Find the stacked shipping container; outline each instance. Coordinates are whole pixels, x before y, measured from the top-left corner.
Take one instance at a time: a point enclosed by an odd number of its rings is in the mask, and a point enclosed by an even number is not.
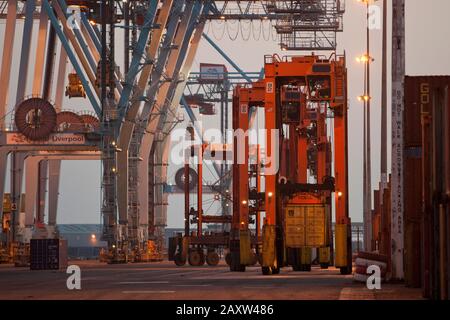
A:
[[[450,122],[450,102],[449,97],[450,77],[442,76],[427,76],[423,77],[405,77],[404,143],[404,211],[405,241],[405,279],[407,286],[422,287],[424,296],[433,299],[448,299],[449,294],[449,262],[450,238],[448,232],[450,228],[450,209],[449,205],[450,187],[450,136],[449,132]]]

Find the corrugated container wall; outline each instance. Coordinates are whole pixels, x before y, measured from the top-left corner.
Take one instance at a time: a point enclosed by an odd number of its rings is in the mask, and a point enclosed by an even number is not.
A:
[[[405,280],[407,285],[417,287],[422,286],[424,296],[435,299],[448,297],[448,257],[449,243],[447,218],[449,214],[448,199],[450,187],[449,168],[450,157],[448,152],[450,140],[448,135],[450,126],[448,89],[450,85],[450,76],[421,76],[419,77],[405,77],[404,144],[404,174],[405,250]]]

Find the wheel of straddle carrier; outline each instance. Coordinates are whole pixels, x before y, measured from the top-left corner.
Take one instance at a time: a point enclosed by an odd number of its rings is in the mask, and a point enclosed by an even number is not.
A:
[[[272,268],[268,267],[264,267],[263,265],[262,270],[262,274],[265,275],[272,275]]]
[[[230,258],[231,256],[230,271],[239,272],[245,272],[246,268],[246,266],[242,264],[240,264],[240,261],[239,252],[233,252],[235,253],[231,253]]]
[[[279,267],[275,268],[271,268],[272,270],[272,274],[275,274],[273,275],[278,274],[279,274],[281,269],[282,268]]]
[[[329,267],[329,263],[321,263],[320,266],[321,269],[328,269]]]
[[[177,266],[181,266],[185,265],[186,261],[185,259],[182,259],[182,257],[180,253],[176,253],[174,257],[174,261]]]
[[[352,268],[347,266],[345,267],[340,267],[340,271],[341,275],[348,275],[352,273]]]
[[[231,253],[227,253],[225,256],[225,261],[228,266],[232,265],[231,264]]]
[[[199,252],[201,257],[200,260],[200,264],[199,264],[200,266],[204,265],[206,261],[206,257],[203,251],[204,250],[200,250]]]
[[[252,255],[251,266],[255,266],[258,262],[258,257],[257,255],[253,253]]]
[[[191,251],[189,254],[188,260],[190,265],[193,266],[200,266],[204,264],[205,260],[204,256],[201,252],[197,251]]]
[[[311,270],[311,264],[304,264],[303,267],[303,271],[310,272]]]
[[[220,259],[218,253],[214,251],[210,251],[212,252],[208,252],[206,258],[206,263],[210,266],[214,266],[218,265]]]

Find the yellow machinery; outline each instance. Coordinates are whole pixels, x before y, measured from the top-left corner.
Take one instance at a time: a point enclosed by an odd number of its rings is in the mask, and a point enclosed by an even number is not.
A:
[[[4,194],[3,201],[3,205],[2,220],[1,218],[2,224],[2,233],[6,234],[9,231],[11,218],[12,206],[10,194],[6,193],[8,194]]]
[[[10,242],[7,240],[11,231],[12,225],[12,220],[13,206],[10,195],[9,193],[5,193],[3,199],[3,211],[0,216],[2,225],[2,234],[6,237],[0,241],[0,263],[14,263],[18,267],[25,267],[29,265],[30,259],[30,245],[18,242]],[[23,212],[25,205],[25,195],[22,193],[20,206],[19,211]]]
[[[66,87],[65,95],[69,97],[70,98],[78,98],[76,97],[86,98],[86,93],[79,77],[76,73],[70,73],[68,76],[69,83]]]

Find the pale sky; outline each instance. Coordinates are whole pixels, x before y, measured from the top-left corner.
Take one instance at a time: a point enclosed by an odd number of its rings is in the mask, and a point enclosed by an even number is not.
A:
[[[406,0],[406,61],[407,75],[450,75],[450,44],[447,39],[450,28],[450,20],[447,15],[450,10],[450,0]],[[344,32],[338,36],[338,53],[345,52],[348,58],[349,79],[349,157],[350,215],[353,221],[362,221],[362,106],[355,98],[363,93],[363,67],[356,62],[355,58],[365,52],[365,7],[355,0],[347,0],[344,21]],[[100,183],[101,175],[99,161],[69,161],[63,163],[58,219],[58,223],[100,223]],[[277,41],[251,40],[245,41],[240,37],[231,42],[226,35],[217,44],[245,71],[259,71],[263,66],[265,54],[278,53],[282,55],[287,53],[279,50]],[[372,30],[371,35],[372,56],[376,59],[372,66],[372,159],[372,179],[373,187],[377,187],[379,176],[380,133],[381,30]],[[202,40],[192,71],[197,71],[199,63],[226,63],[205,40]],[[176,197],[169,197],[168,227],[182,227],[183,220],[179,205],[174,205],[175,201],[180,203]],[[89,110],[88,100],[72,99],[65,101],[64,109]],[[18,60],[16,60],[13,70],[13,77],[10,87],[10,97],[14,97],[17,85],[17,68]],[[21,25],[16,29],[17,39],[14,48],[16,58],[20,51]],[[4,21],[0,26],[0,39],[4,38]],[[309,54],[305,52],[288,52],[289,55]],[[9,180],[5,189],[9,190]],[[0,53],[4,49],[0,46]],[[30,91],[31,81],[28,86]],[[209,35],[213,37],[210,30]]]

